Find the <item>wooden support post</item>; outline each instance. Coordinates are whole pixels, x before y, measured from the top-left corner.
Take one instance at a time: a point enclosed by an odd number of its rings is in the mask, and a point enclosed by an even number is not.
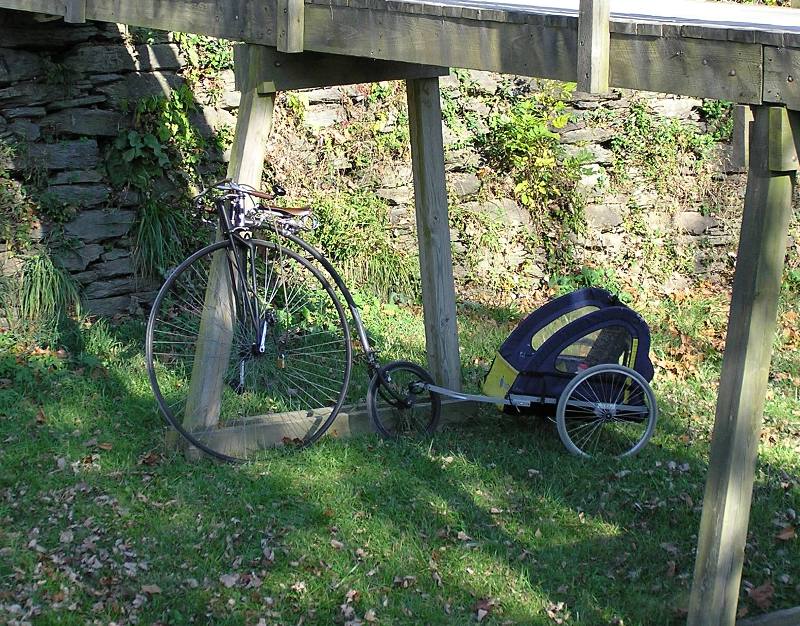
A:
[[[757,454],[785,252],[795,172],[790,169],[772,169],[776,165],[782,168],[787,164],[770,156],[783,153],[794,144],[785,108],[759,106],[754,108],[754,122],[750,148],[750,164],[727,335],[710,455],[688,618],[688,626],[733,626],[735,622]]]
[[[406,81],[407,92],[415,199],[428,363],[433,377],[437,384],[456,390],[461,389],[460,358],[457,331],[456,307],[446,189],[440,94],[438,78],[421,78]]]
[[[578,23],[578,43],[577,66],[578,90],[590,93],[606,93],[609,89],[610,45],[610,28],[609,24],[610,10],[610,0],[580,0]]]
[[[86,23],[86,0],[65,0],[65,5],[64,22],[69,23]]]
[[[211,269],[205,299],[188,398],[184,413],[184,427],[190,431],[214,426],[218,423],[224,373],[229,361],[235,317],[235,308],[231,296],[231,278],[226,257],[218,252]],[[242,90],[236,128],[227,177],[259,189],[266,151],[266,142],[271,128],[275,94],[261,95],[257,93],[258,82],[263,77],[258,46],[244,45],[237,49],[235,67]]]
[[[747,171],[749,160],[749,148],[750,136],[753,118],[752,111],[749,105],[735,105],[732,112],[733,120],[733,126],[731,139],[726,167],[729,172],[743,172]]]
[[[279,52],[294,53],[302,52],[304,49],[304,15],[305,5],[304,0],[277,0],[277,48]]]

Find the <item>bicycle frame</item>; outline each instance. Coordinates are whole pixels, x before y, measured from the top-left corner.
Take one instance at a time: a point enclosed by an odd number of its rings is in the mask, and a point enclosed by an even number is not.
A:
[[[325,270],[341,293],[352,317],[358,339],[363,348],[370,376],[374,375],[380,368],[377,352],[370,344],[357,304],[340,274],[319,250],[286,228],[275,222],[274,227],[276,234],[288,240],[300,248]],[[243,258],[239,251],[243,249],[251,250],[250,238],[251,232],[245,220],[244,209],[241,202],[246,192],[242,191],[220,198],[215,202],[222,232],[229,240],[235,255],[239,278],[247,287],[247,257]],[[254,324],[260,324],[261,320],[256,296],[252,293],[248,305]],[[250,268],[254,273],[255,269],[251,259]],[[230,205],[230,211],[225,207],[226,203]]]

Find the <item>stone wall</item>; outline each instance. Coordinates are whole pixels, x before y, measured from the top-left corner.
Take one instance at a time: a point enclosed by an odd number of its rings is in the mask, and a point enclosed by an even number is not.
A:
[[[110,142],[132,124],[132,105],[147,95],[165,93],[184,82],[179,73],[185,62],[178,47],[166,34],[154,34],[148,43],[136,45],[121,26],[104,24],[66,25],[61,21],[39,21],[29,13],[0,11],[0,141],[16,143],[15,154],[0,163],[19,183],[51,205],[67,207],[69,219],[58,225],[43,220],[33,235],[47,238],[55,259],[81,283],[87,313],[103,315],[137,311],[152,298],[157,284],[135,279],[131,260],[132,232],[141,198],[130,190],[113,189],[104,170],[104,155]],[[695,259],[691,269],[662,281],[658,288],[680,288],[698,274],[719,272],[733,266],[729,255],[737,225],[737,211],[722,219],[709,213],[695,194],[659,193],[633,170],[624,190],[607,184],[614,156],[608,148],[615,129],[586,124],[587,115],[599,109],[621,111],[629,107],[634,93],[616,91],[604,97],[577,94],[571,105],[572,120],[561,134],[567,151],[584,150],[593,156],[580,186],[586,199],[587,234],[575,240],[578,263],[608,265],[636,273],[636,257],[623,253],[638,244],[629,227],[632,210],[644,215],[648,237],[682,250]],[[448,186],[454,209],[493,215],[511,230],[529,227],[532,217],[511,197],[486,197],[486,179],[494,174],[483,169],[479,153],[464,144],[461,130],[444,125]],[[364,99],[364,90],[354,86],[313,90],[302,94],[307,139],[290,132],[271,141],[283,142],[292,167],[302,169],[315,162],[314,132],[324,133],[347,121]],[[455,277],[465,292],[476,277],[526,271],[526,287],[536,288],[550,280],[543,249],[531,264],[530,253],[511,244],[504,252],[473,263],[464,259],[465,235],[453,230]],[[414,245],[413,196],[410,163],[398,162],[385,169],[372,188],[389,203],[393,233],[400,247]],[[532,81],[472,71],[470,95],[462,105],[485,131],[490,108],[486,103],[511,84],[530,89]],[[206,136],[223,126],[233,128],[238,96],[233,90],[233,75],[229,70],[222,75],[223,96],[217,105],[201,104],[194,121]],[[635,94],[649,99],[652,108],[663,115],[702,125],[697,111],[701,101],[655,94]],[[740,202],[742,177],[719,170],[718,183],[731,188],[731,207]],[[0,274],[19,270],[19,258],[6,244],[0,244]],[[456,95],[462,84],[453,74],[441,82],[444,94]],[[279,148],[269,158],[281,159]],[[687,188],[693,184],[687,173]]]
[[[60,20],[48,20],[30,13],[0,10],[0,141],[13,147],[13,155],[0,160],[0,167],[10,172],[34,204],[48,206],[32,234],[35,239],[45,239],[55,261],[74,275],[81,285],[87,313],[105,315],[138,310],[139,304],[153,298],[154,283],[135,279],[131,260],[132,232],[141,198],[132,189],[113,189],[104,170],[104,154],[114,138],[131,126],[136,103],[146,96],[164,94],[184,83],[178,72],[185,63],[178,46],[163,35],[156,35],[149,44],[136,45],[123,26],[100,23],[68,26]],[[206,136],[217,126],[236,122],[228,110],[239,103],[230,97],[219,108],[200,106],[194,121]],[[14,252],[4,243],[0,251],[0,271],[7,274],[19,268],[19,259],[12,261]],[[46,212],[64,215],[64,220],[48,220]],[[231,71],[225,77],[232,87],[233,77]]]

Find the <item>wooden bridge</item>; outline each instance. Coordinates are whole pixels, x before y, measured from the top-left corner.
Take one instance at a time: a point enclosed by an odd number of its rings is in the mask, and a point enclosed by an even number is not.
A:
[[[259,186],[276,90],[392,79],[406,79],[429,365],[439,383],[458,390],[461,383],[444,172],[438,78],[449,66],[574,81],[587,92],[620,87],[728,100],[752,107],[753,121],[749,136],[749,174],[728,333],[711,452],[689,616],[690,625],[732,625],[735,620],[760,428],[771,352],[777,309],[800,140],[800,29],[800,10],[677,0],[659,3],[617,0],[561,0],[0,0],[0,7],[61,16],[68,22],[95,20],[209,35],[247,42],[236,55],[236,75],[242,94],[229,176]],[[214,392],[206,387],[197,404],[213,414]],[[786,614],[760,624],[798,623],[797,611]]]

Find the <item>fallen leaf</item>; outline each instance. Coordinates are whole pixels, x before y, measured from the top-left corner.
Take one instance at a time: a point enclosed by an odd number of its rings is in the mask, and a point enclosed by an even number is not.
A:
[[[393,585],[397,587],[406,588],[410,587],[416,583],[416,576],[403,576],[405,577],[396,576],[393,580]]]
[[[220,582],[227,588],[233,587],[239,580],[239,574],[233,573],[235,574],[224,574],[219,577]]]
[[[157,585],[144,585],[141,589],[142,593],[145,593],[150,595],[159,594],[161,593],[161,588]]]
[[[345,603],[353,603],[358,601],[360,595],[359,591],[351,589],[346,594]]]
[[[343,549],[345,544],[342,542],[335,539],[330,539],[330,544],[334,549],[339,550]]]
[[[98,448],[102,449],[103,450],[108,451],[112,450],[113,446],[113,444],[108,442],[106,442],[98,444]]]
[[[36,417],[36,423],[39,425],[46,423],[46,417],[44,412],[41,406],[38,410]]]
[[[770,582],[766,582],[758,587],[751,588],[748,592],[748,595],[759,608],[763,610],[766,610],[770,608],[774,594],[774,587]]]
[[[488,615],[491,613],[496,604],[496,600],[492,598],[480,598],[477,602],[473,609],[475,612],[476,621],[480,622]]]
[[[364,620],[367,622],[375,622],[377,621],[377,617],[376,612],[374,609],[368,609],[364,615]]]
[[[461,541],[471,541],[472,539],[471,537],[464,532],[460,530],[457,534],[457,539]]]
[[[306,585],[303,581],[299,581],[291,585],[291,589],[299,593],[304,593],[306,590]]]
[[[792,525],[787,525],[780,530],[776,535],[776,539],[783,541],[788,541],[796,538],[796,528]]]

